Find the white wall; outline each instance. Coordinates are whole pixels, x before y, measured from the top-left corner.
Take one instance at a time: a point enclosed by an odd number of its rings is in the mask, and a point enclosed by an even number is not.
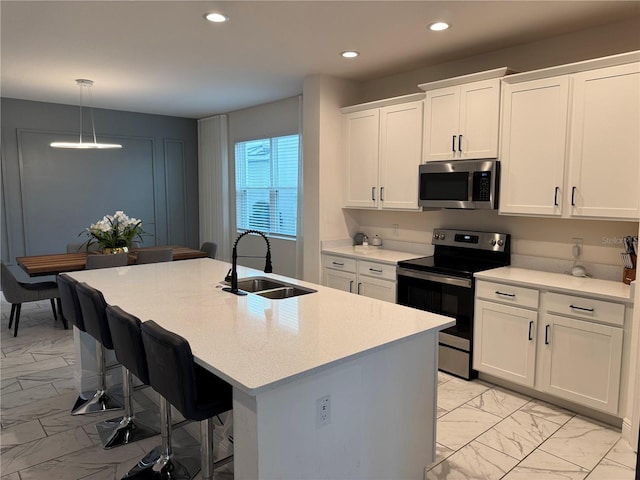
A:
[[[229,149],[229,207],[230,241],[232,246],[237,235],[235,213],[235,191],[234,146],[236,142],[254,139],[288,135],[300,133],[300,118],[299,97],[292,97],[287,99],[233,112],[228,114]],[[270,238],[274,273],[296,278],[297,274],[296,251],[296,241],[286,239]],[[262,238],[257,236],[245,236],[238,246],[238,255],[265,256],[266,246]],[[265,264],[263,258],[238,258],[238,264],[263,270]]]
[[[303,88],[304,191],[304,280],[319,283],[321,278],[320,261],[320,240],[347,237],[350,230],[348,216],[343,215],[342,208],[344,201],[344,176],[345,170],[342,160],[342,135],[340,107],[359,101],[359,87],[357,83],[322,75],[315,75],[305,78]]]

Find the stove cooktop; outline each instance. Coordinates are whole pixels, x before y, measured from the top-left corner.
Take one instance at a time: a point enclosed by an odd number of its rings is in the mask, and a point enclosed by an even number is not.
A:
[[[503,261],[485,261],[476,259],[462,258],[457,259],[450,257],[443,259],[433,256],[428,256],[399,262],[398,266],[407,269],[453,275],[471,278],[473,273],[499,267],[509,265]]]

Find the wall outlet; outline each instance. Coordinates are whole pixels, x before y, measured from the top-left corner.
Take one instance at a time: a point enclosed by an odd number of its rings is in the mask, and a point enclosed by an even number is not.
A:
[[[317,428],[321,428],[331,423],[331,411],[330,396],[326,395],[316,400],[316,418]]]
[[[579,258],[582,253],[583,239],[578,237],[575,237],[571,239],[573,243],[572,250],[572,256],[575,258]]]
[[[399,224],[392,224],[393,232],[393,236],[399,236]]]

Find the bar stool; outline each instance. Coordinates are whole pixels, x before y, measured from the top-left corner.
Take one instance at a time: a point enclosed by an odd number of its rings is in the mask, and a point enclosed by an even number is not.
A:
[[[214,469],[232,461],[233,455],[216,462],[213,461],[213,424],[212,417],[232,409],[232,389],[230,385],[198,365],[194,361],[190,346],[186,339],[163,328],[150,319],[141,325],[141,329],[151,385],[162,397],[160,406],[161,418],[162,451],[160,457],[153,466],[154,473],[160,474],[162,478],[180,479],[192,479],[199,470],[197,461],[193,456],[189,457],[177,458],[172,449],[171,440],[171,406],[175,407],[186,419],[200,422],[201,444],[200,448],[202,476],[202,480],[212,480]]]
[[[140,412],[135,416],[133,406],[133,396],[132,373],[145,385],[149,385],[148,372],[140,330],[140,320],[116,306],[107,306],[104,310],[117,360],[122,366],[123,374],[124,416],[107,420],[96,425],[97,430],[103,443],[104,448],[108,449],[146,438],[158,434],[158,430],[152,426],[158,420],[152,416],[145,421],[145,412]],[[100,303],[100,295],[94,292],[90,292],[95,302]],[[100,309],[100,304],[95,306]]]
[[[95,395],[100,397],[99,408],[92,410],[92,412],[123,408],[122,394],[119,392],[115,393],[107,391],[106,382],[105,349],[113,350],[113,345],[111,336],[105,313],[106,303],[102,293],[91,287],[85,283],[77,283],[76,288],[79,303],[86,332],[96,340],[96,359],[98,364],[99,374],[99,388]],[[106,440],[104,432],[98,431],[104,446]]]
[[[71,412],[72,415],[80,415],[100,412],[108,410],[123,408],[122,406],[109,395],[107,395],[106,386],[106,370],[113,367],[106,367],[104,361],[104,352],[99,342],[96,347],[98,361],[100,385],[97,391],[93,392],[82,392],[79,396],[74,405]],[[56,278],[59,290],[62,308],[62,315],[73,325],[79,330],[88,333],[85,324],[77,292],[77,288],[78,282],[67,274],[59,274]]]

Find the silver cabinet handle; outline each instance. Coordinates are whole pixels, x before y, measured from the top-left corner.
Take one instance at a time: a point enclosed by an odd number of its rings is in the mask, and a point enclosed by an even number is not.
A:
[[[559,188],[558,186],[555,187],[554,200],[554,206],[559,206],[558,202],[558,198]]]
[[[535,322],[531,321],[529,323],[528,335],[528,339],[529,341],[533,340],[532,335],[532,331],[533,323]]]
[[[384,201],[384,187],[380,187],[380,201]]]
[[[571,206],[575,206],[575,196],[576,188],[578,188],[574,186],[572,187],[571,202]]]
[[[455,154],[455,147],[456,135],[453,135],[452,138],[452,150]]]
[[[343,267],[344,265],[344,263],[336,262],[337,261],[332,261],[332,265],[340,267]]]
[[[372,187],[371,190],[371,197],[372,201],[375,201],[375,188],[377,187]]]
[[[515,294],[506,293],[498,291],[495,291],[495,294],[498,295],[504,296],[512,298],[516,296]]]
[[[462,152],[462,140],[463,136],[461,133],[458,138],[458,150],[461,154]]]
[[[369,272],[370,271],[374,273],[379,273],[379,274],[383,273],[383,270],[379,269],[369,268]]]
[[[357,288],[357,294],[359,295],[361,292],[361,287],[362,283],[358,283]]]
[[[572,309],[584,311],[590,312],[594,312],[594,308],[583,307],[572,305],[568,306]]]
[[[352,279],[349,284],[349,293],[353,293],[353,290],[352,289],[354,281]]]

